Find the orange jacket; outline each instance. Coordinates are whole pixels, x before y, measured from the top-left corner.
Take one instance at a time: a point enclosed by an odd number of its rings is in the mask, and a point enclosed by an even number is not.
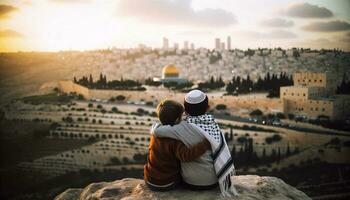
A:
[[[169,184],[169,183],[180,180],[181,177],[180,172],[180,162],[189,162],[194,160],[202,155],[206,150],[210,148],[210,144],[207,140],[203,140],[203,141],[188,149],[181,141],[173,139],[167,138],[158,138],[154,136],[151,137],[149,148],[149,152],[147,162],[144,168],[144,180],[154,184],[161,185]]]

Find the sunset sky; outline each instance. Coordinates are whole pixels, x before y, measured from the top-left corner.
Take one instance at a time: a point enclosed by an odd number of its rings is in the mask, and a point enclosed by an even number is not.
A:
[[[263,47],[282,47],[339,48],[350,51],[350,0],[311,0],[303,1],[281,0],[145,0],[0,0],[0,52],[15,51],[46,51],[69,50],[82,50],[114,47],[123,48],[136,47],[140,43],[153,47],[161,47],[163,37],[169,38],[171,46],[176,41],[182,47],[184,39],[194,43],[197,47],[214,48],[214,38],[219,37],[226,42],[226,38],[229,34],[232,39],[232,47],[241,49]]]

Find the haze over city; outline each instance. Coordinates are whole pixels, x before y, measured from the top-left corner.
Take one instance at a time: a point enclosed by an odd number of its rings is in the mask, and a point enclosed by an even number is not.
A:
[[[281,0],[269,0],[265,1],[249,0],[244,1],[232,0],[211,1],[207,0],[180,0],[176,1],[166,0],[141,1],[133,0],[124,1],[70,0],[28,0],[24,1],[16,0],[0,0],[0,52],[33,51],[86,50],[115,47],[120,48],[132,48],[142,44],[155,48],[162,47],[162,37],[168,37],[172,46],[176,41],[181,47],[184,41],[194,43],[196,47],[214,48],[214,38],[232,37],[232,48],[242,49],[264,47],[271,48],[278,47],[287,48],[296,47],[319,48],[350,50],[350,11],[350,0],[313,0],[303,1]]]

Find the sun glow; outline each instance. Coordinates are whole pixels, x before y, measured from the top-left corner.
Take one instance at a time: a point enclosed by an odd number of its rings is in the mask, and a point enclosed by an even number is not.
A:
[[[94,9],[82,9],[78,12],[74,10],[65,9],[64,13],[54,11],[45,19],[41,25],[42,30],[40,33],[41,42],[39,44],[41,49],[54,50],[70,49],[77,50],[83,50],[96,48],[100,48],[113,45],[113,41],[118,37],[118,31],[123,29],[124,24],[115,20],[111,21],[103,12],[99,12],[99,10]]]
[[[349,50],[348,39],[349,24],[350,16],[346,10],[348,3],[332,3],[326,0],[303,0],[315,6],[328,7],[335,15],[327,20],[336,24],[338,27],[326,27],[327,31],[307,31],[302,28],[307,25],[314,22],[314,18],[291,17],[280,14],[281,9],[288,9],[293,0],[245,1],[219,0],[168,1],[106,0],[39,0],[31,1],[9,0],[1,0],[0,5],[7,4],[15,8],[10,12],[0,15],[0,52],[33,51],[84,50],[115,47],[120,48],[133,48],[141,44],[151,47],[161,47],[162,37],[169,38],[171,47],[178,42],[181,47],[184,41],[194,43],[196,47],[214,48],[214,38],[223,38],[231,34],[233,47],[243,49],[265,47],[271,48],[276,47],[289,48],[293,47],[330,48],[337,48]],[[284,27],[280,25],[272,27],[261,22],[273,19],[292,21],[295,25]],[[227,21],[230,16],[235,16],[236,24],[231,20]],[[338,26],[345,23],[346,27],[339,30]],[[227,24],[218,26],[217,22]]]
[[[105,48],[119,45],[118,41],[122,41],[127,39],[127,35],[124,31],[132,29],[132,25],[126,21],[116,17],[114,12],[115,5],[105,3],[73,4],[74,5],[59,4],[45,1],[39,2],[34,5],[21,8],[21,13],[15,13],[10,20],[5,21],[6,26],[23,34],[23,37],[13,38],[9,38],[1,40],[0,51],[16,51],[16,49],[21,49],[45,51],[74,50],[83,50]]]

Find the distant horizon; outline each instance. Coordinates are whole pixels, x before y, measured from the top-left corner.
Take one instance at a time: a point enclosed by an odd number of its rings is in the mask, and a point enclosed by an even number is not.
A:
[[[0,52],[0,54],[15,53],[54,53],[75,52],[82,52],[80,53],[87,52],[100,51],[107,50],[111,50],[115,49],[120,50],[131,50],[140,49],[140,48],[136,46],[137,47],[131,47],[127,48],[117,47],[97,48],[80,50],[81,49],[73,49],[53,50],[37,50],[29,51],[31,50],[25,51],[20,51],[22,50],[14,51],[4,51]],[[229,50],[233,51],[237,50],[241,51],[245,51],[249,49],[251,50],[266,49],[270,49],[272,50],[280,48],[283,50],[291,50],[295,48],[298,49],[308,49],[312,51],[320,51],[324,50],[329,51],[336,50],[341,51],[345,53],[350,53],[350,50],[346,50],[337,48],[318,48],[298,47],[283,48],[281,47],[263,47],[251,48],[247,47],[249,48],[233,48]],[[164,49],[161,47],[155,47],[145,46],[148,48],[154,50],[159,50],[170,51],[175,50],[174,48]],[[214,49],[216,48],[197,47],[196,46],[194,50],[202,49],[206,49],[210,51],[216,50]],[[187,49],[179,48],[179,50],[190,50],[192,49]],[[225,49],[226,52],[229,49]],[[217,51],[221,51],[223,50],[219,50]]]

